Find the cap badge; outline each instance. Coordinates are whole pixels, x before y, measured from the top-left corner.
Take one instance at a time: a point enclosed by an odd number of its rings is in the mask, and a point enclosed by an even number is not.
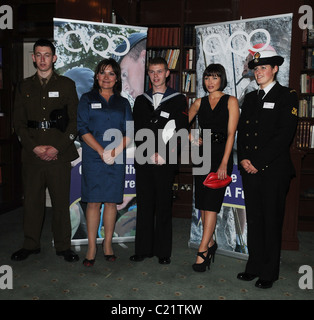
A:
[[[256,52],[254,56],[254,62],[257,63],[259,62],[259,59],[261,55],[259,52]]]

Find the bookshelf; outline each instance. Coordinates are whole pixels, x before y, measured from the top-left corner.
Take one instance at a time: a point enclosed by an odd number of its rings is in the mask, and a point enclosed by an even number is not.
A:
[[[195,25],[185,25],[183,28],[175,26],[161,27],[149,27],[147,38],[147,52],[146,60],[148,64],[149,59],[158,56],[165,58],[168,63],[168,67],[171,72],[168,84],[170,86],[186,95],[189,106],[195,100],[196,84],[195,57],[195,31],[194,29]],[[145,89],[146,91],[149,87],[149,79],[146,74]]]
[[[302,37],[302,45],[300,85],[299,104],[299,110],[298,112],[299,120],[293,148],[294,159],[297,163],[295,165],[297,169],[297,178],[299,187],[297,191],[298,197],[297,206],[298,204],[298,230],[303,231],[314,231],[314,144],[314,29],[304,29]]]
[[[300,84],[300,93],[299,108],[298,115],[300,120],[299,121],[297,131],[296,147],[304,149],[314,149],[314,29],[306,29],[303,31],[302,42],[302,52]]]
[[[196,43],[195,24],[185,24],[183,31],[183,38],[182,40],[183,44],[182,53],[183,51],[182,60],[182,69],[181,74],[182,84],[181,91],[186,95],[189,107],[195,99],[196,95],[196,65],[195,67],[196,61],[195,57],[196,51]]]
[[[176,90],[180,91],[180,84],[181,86],[180,77],[181,49],[180,45],[181,41],[181,28],[176,25],[172,26],[164,27],[153,26],[148,28],[147,41],[147,46],[146,59],[147,65],[150,58],[161,56],[167,61],[169,70],[171,71],[170,76],[168,81],[168,85]],[[149,79],[148,75],[145,75],[145,91],[150,87]]]

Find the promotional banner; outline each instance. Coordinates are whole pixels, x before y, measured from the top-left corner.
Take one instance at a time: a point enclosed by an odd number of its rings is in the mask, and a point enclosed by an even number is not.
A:
[[[202,85],[202,76],[205,69],[209,64],[218,63],[224,66],[227,75],[228,85],[223,92],[234,96],[238,99],[240,108],[246,93],[257,89],[253,73],[248,67],[248,63],[257,51],[268,50],[274,50],[285,59],[284,63],[280,68],[277,79],[281,85],[289,86],[289,77],[291,42],[292,20],[292,14],[265,17],[198,26],[196,28],[196,56],[197,98],[205,95]],[[232,176],[232,183],[227,187],[222,208],[217,217],[217,224],[215,234],[220,253],[236,256],[242,258],[247,258],[247,236],[246,217],[241,177],[237,164],[236,141],[234,147],[234,168]],[[199,210],[195,208],[193,202],[191,229],[189,246],[198,248],[202,235],[202,228]]]
[[[57,61],[54,66],[58,73],[68,77],[75,81],[78,97],[92,89],[93,83],[94,71],[98,63],[103,59],[112,57],[120,64],[122,80],[122,95],[128,99],[132,107],[137,96],[143,93],[144,87],[147,28],[131,26],[54,18],[54,37],[56,49]],[[118,205],[118,212],[113,242],[119,242],[134,241],[136,220],[136,200],[134,160],[134,144],[127,148],[127,158],[124,197],[123,203]],[[81,146],[78,138],[76,144],[80,157],[72,163],[70,210],[72,230],[72,245],[87,244],[87,233],[85,213],[87,203],[81,202]],[[101,206],[101,221],[98,232],[98,243],[104,238],[103,221],[103,211],[105,207]]]

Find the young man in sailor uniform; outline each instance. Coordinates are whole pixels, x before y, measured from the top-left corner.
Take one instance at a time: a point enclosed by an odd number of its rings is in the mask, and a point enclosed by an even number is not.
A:
[[[151,60],[148,67],[148,74],[152,85],[151,89],[136,98],[133,111],[135,140],[137,149],[135,154],[137,209],[137,215],[135,249],[135,255],[130,257],[130,261],[141,261],[147,257],[158,256],[160,264],[169,264],[172,250],[172,188],[175,172],[177,168],[176,157],[178,146],[168,148],[173,145],[171,139],[176,139],[174,132],[178,132],[182,128],[188,128],[187,102],[185,96],[166,85],[167,78],[170,73],[166,61],[162,58],[158,57]],[[146,141],[137,141],[137,135],[142,129],[146,129],[151,134]],[[143,147],[146,143],[147,148]]]

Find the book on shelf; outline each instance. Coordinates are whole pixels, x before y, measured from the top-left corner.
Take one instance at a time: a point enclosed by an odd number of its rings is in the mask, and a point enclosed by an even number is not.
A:
[[[196,99],[195,97],[191,97],[186,95],[185,94],[188,106],[188,108],[190,108],[192,104],[193,104]]]
[[[307,33],[307,44],[310,45],[314,45],[314,28],[310,28],[312,29],[306,29],[308,30]]]
[[[176,68],[179,57],[180,51],[179,49],[173,49],[175,50],[170,50],[172,51],[170,56],[169,57],[167,61],[168,65],[168,68],[171,70],[177,69]]]
[[[314,148],[314,124],[311,124],[310,121],[304,120],[300,120],[297,127],[296,137],[295,142],[295,146],[298,148]]]
[[[314,28],[308,29],[310,28],[306,28],[303,30],[302,37],[302,44],[305,45],[314,45]]]
[[[306,74],[308,73],[303,73],[302,75],[301,73],[300,85],[301,89],[301,93],[314,93],[314,75]]]
[[[182,91],[188,93],[195,93],[196,85],[196,78],[195,73],[191,73],[184,71],[182,74]]]
[[[196,37],[195,26],[193,25],[186,25],[184,29],[184,31],[183,42],[184,46],[195,46],[196,44]]]
[[[194,60],[195,54],[195,49],[191,48],[190,49],[186,49],[185,52],[184,58],[185,60],[183,64],[185,70],[186,69],[195,69],[195,58]]]
[[[180,27],[150,27],[152,28],[148,28],[147,41],[147,47],[171,47],[179,46],[180,44]]]
[[[306,97],[302,98],[304,99],[299,100],[299,105],[298,116],[301,117],[307,117],[314,118],[314,96],[310,96]]]
[[[158,50],[152,49],[148,49],[146,52],[146,56],[147,66],[150,59],[156,57],[162,57],[167,61],[168,67],[170,70],[174,70],[176,69],[180,54],[180,49],[162,49]]]
[[[314,69],[314,48],[305,48],[302,52],[303,69],[308,70]]]

